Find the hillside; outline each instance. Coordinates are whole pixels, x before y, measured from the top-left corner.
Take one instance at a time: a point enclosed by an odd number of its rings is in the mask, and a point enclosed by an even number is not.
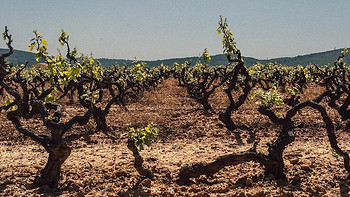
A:
[[[333,64],[334,60],[339,56],[342,49],[314,53],[305,55],[301,55],[294,57],[285,57],[269,59],[258,59],[251,57],[244,57],[246,65],[250,66],[258,62],[265,64],[269,62],[276,62],[280,64],[287,65],[301,65],[305,66],[310,63],[312,63],[320,65]],[[13,55],[7,59],[15,64],[23,64],[26,60],[29,61],[29,65],[35,64],[35,57],[33,53],[28,52],[19,50],[15,50]],[[182,63],[188,61],[194,63],[199,60],[199,57],[185,57],[183,58],[174,58],[161,60],[149,61],[145,61],[148,65],[152,66],[156,66],[162,63],[168,65],[173,65],[174,62]],[[102,65],[107,66],[114,65],[117,61],[120,66],[124,64],[131,65],[134,60],[120,59],[97,58],[96,60],[100,61]],[[211,65],[220,65],[228,63],[224,55],[223,54],[212,56]],[[350,58],[348,54],[345,58],[345,62],[349,62]],[[0,48],[0,53],[4,53],[8,50]]]

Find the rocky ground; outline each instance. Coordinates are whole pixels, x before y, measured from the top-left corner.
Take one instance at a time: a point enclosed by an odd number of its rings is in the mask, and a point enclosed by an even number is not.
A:
[[[287,181],[276,180],[272,177],[263,177],[263,168],[257,163],[251,162],[224,168],[212,177],[201,176],[197,179],[193,179],[191,185],[178,185],[176,181],[181,167],[199,162],[209,162],[222,155],[242,152],[251,148],[254,141],[259,141],[257,151],[267,153],[266,143],[275,140],[280,129],[265,117],[257,112],[257,106],[253,100],[249,100],[236,112],[232,116],[234,121],[239,125],[246,125],[248,129],[238,129],[233,132],[225,129],[218,119],[218,113],[224,109],[227,104],[224,94],[219,90],[211,99],[214,109],[211,113],[204,112],[198,104],[188,96],[184,89],[176,86],[176,80],[168,79],[156,89],[145,93],[140,101],[129,105],[127,112],[115,106],[108,117],[109,125],[112,131],[109,136],[99,133],[83,137],[71,144],[72,153],[62,167],[62,172],[59,191],[52,191],[48,188],[33,188],[32,183],[35,177],[44,166],[48,155],[42,147],[19,134],[6,119],[5,113],[0,113],[0,196],[7,196],[226,196],[349,196],[350,180],[346,180],[347,174],[343,166],[342,158],[332,151],[322,119],[316,111],[308,109],[299,112],[295,119],[296,123],[303,123],[304,127],[296,131],[297,136],[295,141],[287,148],[284,154]],[[133,166],[133,157],[126,145],[127,139],[122,135],[129,125],[136,127],[146,126],[150,122],[157,124],[159,129],[159,134],[154,140],[150,147],[140,152],[144,159],[144,165],[155,173],[155,180],[146,179],[140,176]],[[350,153],[350,132],[334,110],[326,108],[337,128],[337,135],[340,147]],[[64,118],[69,118],[83,109],[68,104],[65,108]],[[38,119],[27,123],[29,129],[39,132],[45,132]],[[92,120],[87,126],[74,126],[72,132],[80,132],[94,129],[94,124]],[[303,97],[304,100],[313,98],[321,89],[309,88]],[[278,110],[283,115],[285,107]]]

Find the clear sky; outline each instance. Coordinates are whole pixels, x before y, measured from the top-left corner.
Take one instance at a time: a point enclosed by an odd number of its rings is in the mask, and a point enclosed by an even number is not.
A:
[[[14,42],[13,46],[17,49],[28,50],[27,43],[33,36],[32,31],[36,28],[48,41],[49,53],[56,54],[56,48],[65,49],[60,47],[57,41],[61,29],[65,29],[70,36],[70,45],[77,48],[79,52],[87,54],[93,53],[93,57],[120,58],[146,60],[155,60],[175,57],[198,56],[205,47],[209,49],[210,55],[222,53],[221,37],[215,32],[218,26],[219,15],[226,17],[237,42],[237,46],[241,49],[243,55],[262,59],[286,56],[293,56],[350,46],[350,0],[207,0],[67,0],[0,0],[0,29],[7,25],[13,37]],[[4,42],[1,42],[0,47],[5,48]]]

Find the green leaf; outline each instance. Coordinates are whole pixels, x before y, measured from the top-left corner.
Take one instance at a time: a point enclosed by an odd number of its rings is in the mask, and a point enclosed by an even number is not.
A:
[[[42,43],[45,48],[47,45],[47,40],[43,39],[42,38]]]
[[[29,46],[29,52],[32,52],[35,45],[35,43],[31,43]]]
[[[222,33],[220,28],[221,27],[217,28],[217,33],[220,34]]]
[[[13,99],[9,99],[5,101],[5,106],[7,106],[14,102],[14,100]]]
[[[346,48],[344,48],[345,49],[341,52],[344,56],[347,52],[348,54],[348,49]]]

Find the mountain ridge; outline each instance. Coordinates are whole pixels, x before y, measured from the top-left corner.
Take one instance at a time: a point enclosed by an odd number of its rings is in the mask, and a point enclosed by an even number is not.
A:
[[[334,49],[334,50],[312,53],[304,55],[300,55],[292,57],[283,57],[267,59],[259,59],[252,57],[244,57],[245,65],[250,66],[258,62],[265,64],[271,62],[275,62],[279,64],[290,66],[299,65],[305,66],[310,63],[321,65],[333,64],[337,57],[340,56],[342,49]],[[14,50],[14,54],[6,59],[16,65],[19,64],[24,64],[26,60],[29,61],[29,65],[32,65],[36,63],[34,53],[18,50]],[[156,66],[162,63],[166,65],[173,65],[174,62],[181,64],[187,61],[191,62],[193,64],[201,59],[198,57],[182,57],[177,58],[170,58],[166,59],[149,61],[138,60],[146,63],[151,66]],[[109,66],[114,65],[117,61],[119,65],[131,65],[134,60],[122,59],[96,58],[94,59],[100,61],[103,66]],[[227,59],[222,53],[217,55],[212,55],[210,65],[222,65],[227,64]],[[9,50],[7,49],[0,48],[0,54],[6,53]],[[350,58],[348,54],[344,59],[346,62],[350,62]]]

